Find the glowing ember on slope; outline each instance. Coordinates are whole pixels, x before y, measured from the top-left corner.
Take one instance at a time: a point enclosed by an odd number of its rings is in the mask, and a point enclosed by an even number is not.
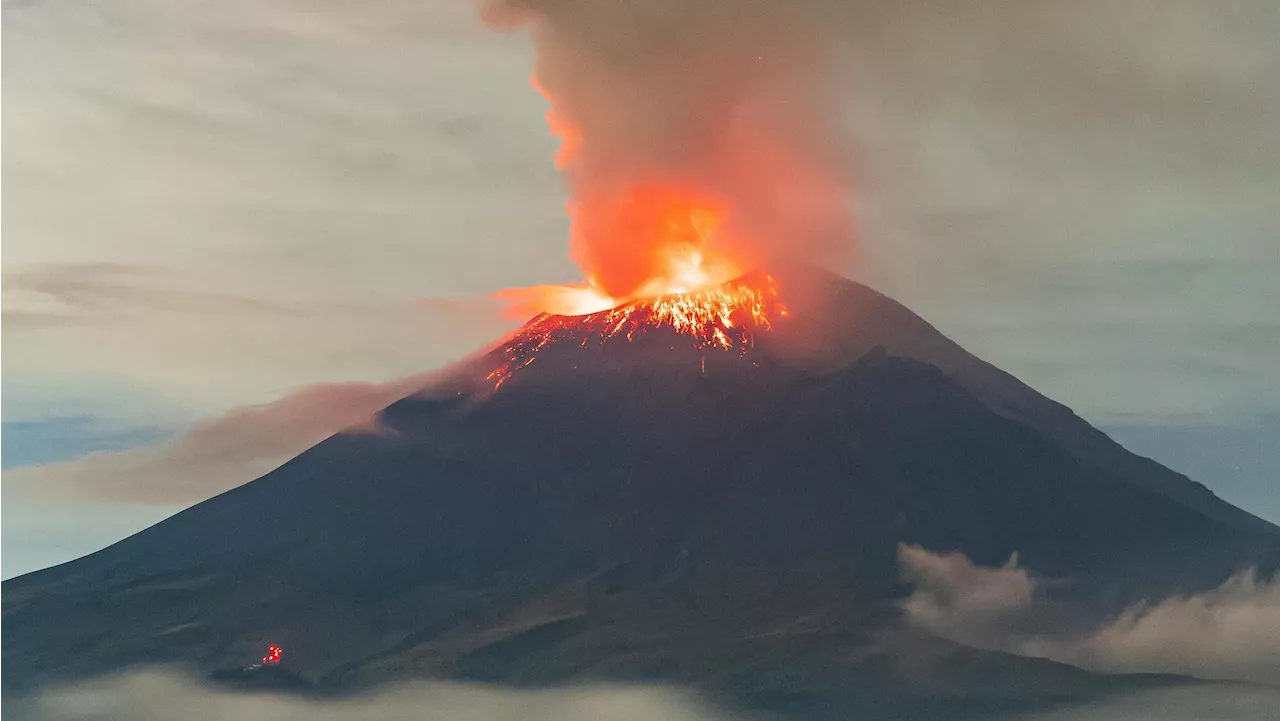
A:
[[[269,645],[267,655],[263,657],[261,663],[264,665],[277,665],[281,663],[282,649],[278,646],[273,644]]]
[[[583,348],[592,343],[601,344],[614,339],[632,340],[651,331],[667,329],[689,337],[693,348],[705,351],[736,351],[744,356],[754,345],[757,331],[770,329],[775,322],[788,316],[788,311],[781,301],[775,279],[766,275],[758,287],[741,280],[684,293],[666,294],[625,304],[611,309],[579,316],[541,315],[505,343],[501,350],[505,360],[487,376],[498,388],[518,371],[534,363],[540,351],[558,342],[571,341]]]

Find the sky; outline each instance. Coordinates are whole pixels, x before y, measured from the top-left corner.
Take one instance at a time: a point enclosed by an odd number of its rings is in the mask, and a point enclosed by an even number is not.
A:
[[[502,288],[577,280],[566,246],[565,190],[544,120],[546,103],[528,83],[535,56],[528,33],[491,31],[466,0],[224,0],[28,0],[3,4],[3,389],[3,577],[86,554],[219,491],[249,480],[339,428],[357,423],[440,368],[494,341],[514,326],[491,297]],[[843,39],[831,90],[837,127],[851,149],[859,253],[839,271],[900,300],[968,349],[1066,405],[1132,449],[1184,472],[1235,504],[1280,523],[1280,202],[1280,11],[1265,1],[1134,0],[1006,3],[866,0],[842,5]]]

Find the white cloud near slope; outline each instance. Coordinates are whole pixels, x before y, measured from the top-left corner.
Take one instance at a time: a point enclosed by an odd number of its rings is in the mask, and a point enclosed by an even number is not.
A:
[[[1073,636],[1051,627],[1056,610],[1037,593],[1037,581],[1016,564],[1016,558],[1001,568],[977,567],[963,553],[935,554],[920,547],[900,546],[899,560],[905,578],[915,583],[915,592],[902,604],[908,621],[937,635],[977,647],[1047,658],[1103,672],[1167,672],[1204,678],[1249,681],[1280,686],[1280,579],[1260,580],[1252,569],[1240,572],[1219,587],[1197,595],[1176,596],[1131,607],[1101,627]]]
[[[268,404],[237,408],[221,416],[201,422],[175,438],[159,444],[120,451],[96,452],[74,460],[8,470],[3,477],[4,494],[21,498],[107,501],[151,505],[191,505],[257,478],[336,432],[379,432],[374,421],[376,413],[393,402],[428,386],[436,374],[423,374],[388,383],[339,383],[309,385]]]
[[[263,721],[537,721],[721,721],[732,719],[691,694],[661,687],[599,686],[540,691],[518,690],[450,683],[422,683],[382,689],[372,694],[345,699],[311,699],[264,693],[244,694],[206,686],[180,674],[160,669],[93,681],[48,692],[14,704],[12,709],[36,721],[68,721],[91,718],[101,721],[165,721],[178,717],[192,721],[220,721],[224,719],[253,719]]]

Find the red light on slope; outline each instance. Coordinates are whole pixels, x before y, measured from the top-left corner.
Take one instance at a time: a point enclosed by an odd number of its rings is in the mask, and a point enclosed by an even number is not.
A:
[[[267,655],[262,658],[262,665],[278,665],[281,661],[282,648],[273,644],[269,646]]]

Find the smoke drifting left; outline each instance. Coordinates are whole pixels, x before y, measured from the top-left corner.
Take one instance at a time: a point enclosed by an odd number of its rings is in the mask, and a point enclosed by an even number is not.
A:
[[[532,81],[552,104],[546,119],[562,143],[557,159],[570,188],[571,254],[584,273],[584,295],[544,290],[524,306],[574,314],[601,310],[626,299],[687,291],[724,281],[777,257],[829,265],[848,260],[854,248],[847,155],[833,128],[827,75],[833,47],[815,10],[822,3],[730,2],[723,0],[491,0],[482,4],[481,15],[494,29],[531,29],[538,56]]]

